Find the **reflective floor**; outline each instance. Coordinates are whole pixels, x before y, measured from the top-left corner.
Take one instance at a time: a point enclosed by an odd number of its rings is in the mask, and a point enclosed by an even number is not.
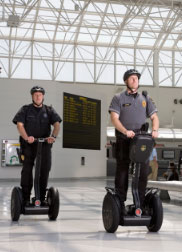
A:
[[[182,198],[180,193],[174,193],[170,194],[172,201],[167,203],[163,203],[164,213],[164,220],[161,230],[157,233],[149,233],[146,227],[124,227],[120,226],[115,234],[110,234],[105,232],[102,221],[102,203],[105,192],[104,186],[113,184],[113,180],[99,179],[82,179],[78,180],[62,180],[58,182],[51,182],[48,184],[58,188],[60,193],[60,212],[57,221],[49,221],[47,216],[27,216],[21,215],[20,220],[16,223],[12,223],[10,217],[10,197],[13,186],[18,185],[18,182],[8,182],[0,181],[0,252],[4,252],[8,251],[15,252],[42,252],[73,251],[77,252],[81,251],[86,252],[104,252],[123,251],[127,252],[144,251],[166,252],[170,251],[181,251],[182,247]],[[131,203],[131,192],[129,189],[128,196],[128,203]]]

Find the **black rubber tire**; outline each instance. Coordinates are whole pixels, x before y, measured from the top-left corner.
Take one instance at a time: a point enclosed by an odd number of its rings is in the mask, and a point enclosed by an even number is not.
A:
[[[59,213],[59,191],[56,189],[52,187],[48,189],[47,199],[49,207],[49,210],[48,215],[50,220],[56,220]]]
[[[20,188],[18,187],[14,187],[11,194],[11,217],[12,221],[18,221],[21,213],[22,211],[22,192]]]
[[[152,218],[150,223],[147,227],[150,232],[158,232],[160,229],[162,225],[163,221],[163,208],[162,203],[159,196],[156,194],[152,196],[149,203],[149,207],[151,214]]]
[[[120,222],[120,213],[119,208],[117,202],[116,196],[108,192],[105,196],[103,202],[102,210],[102,214],[103,222],[105,230],[109,233],[114,233],[117,229]]]

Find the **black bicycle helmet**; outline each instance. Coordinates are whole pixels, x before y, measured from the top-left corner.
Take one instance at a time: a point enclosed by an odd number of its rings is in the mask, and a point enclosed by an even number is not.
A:
[[[134,69],[129,69],[131,70],[127,70],[124,74],[123,78],[124,82],[132,75],[137,75],[139,80],[141,76],[141,75],[138,71]]]
[[[35,86],[31,88],[33,89],[30,90],[31,95],[32,95],[36,92],[41,92],[44,96],[45,92],[44,88],[43,88],[39,86]]]

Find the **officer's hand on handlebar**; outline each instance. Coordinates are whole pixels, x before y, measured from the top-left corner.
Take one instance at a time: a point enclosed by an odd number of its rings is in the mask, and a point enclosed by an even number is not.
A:
[[[47,142],[50,144],[54,143],[55,142],[55,138],[51,136],[47,138]]]
[[[129,138],[133,138],[135,135],[135,133],[131,130],[127,130],[126,132],[126,136]]]
[[[153,138],[157,138],[158,136],[158,131],[152,131],[152,136]]]
[[[36,139],[32,136],[30,136],[27,138],[27,142],[30,144],[34,142],[35,140]]]

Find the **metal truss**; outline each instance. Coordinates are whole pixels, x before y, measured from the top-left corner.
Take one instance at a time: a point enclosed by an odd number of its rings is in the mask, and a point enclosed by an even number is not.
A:
[[[113,84],[123,84],[120,76],[120,72],[132,67],[139,69],[144,75],[149,77],[143,79],[143,85],[182,86],[182,68],[181,66],[182,36],[181,32],[182,28],[182,0],[105,0],[19,0],[15,1],[9,0],[0,0],[0,64],[3,69],[1,77],[14,78],[45,79],[68,82],[81,82]]]

